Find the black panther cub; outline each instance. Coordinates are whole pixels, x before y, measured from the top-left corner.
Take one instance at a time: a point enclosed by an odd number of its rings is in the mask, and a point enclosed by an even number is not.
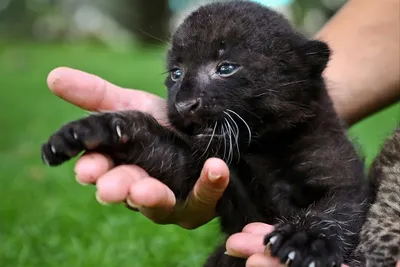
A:
[[[251,2],[236,1],[204,5],[190,14],[174,33],[168,55],[169,74],[165,83],[168,89],[168,115],[171,128],[162,126],[150,115],[136,111],[110,112],[95,114],[67,124],[54,134],[42,148],[43,161],[52,166],[61,164],[84,150],[94,150],[109,154],[117,164],[137,164],[169,186],[181,201],[186,198],[198,178],[204,162],[208,157],[220,157],[228,163],[231,171],[231,182],[217,206],[223,233],[229,235],[238,232],[249,222],[263,222],[275,225],[275,231],[265,237],[265,244],[272,254],[291,266],[336,266],[350,261],[352,252],[358,243],[358,238],[368,204],[367,195],[368,189],[364,182],[363,166],[332,106],[321,75],[329,59],[330,51],[326,43],[307,39],[293,29],[285,18],[270,9]],[[208,260],[205,266],[244,266],[246,261],[224,255],[225,248],[221,246]]]

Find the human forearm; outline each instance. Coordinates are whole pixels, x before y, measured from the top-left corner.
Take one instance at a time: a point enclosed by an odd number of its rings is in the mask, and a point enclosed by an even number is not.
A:
[[[333,99],[335,107],[340,116],[350,125],[400,99],[400,0],[351,0],[328,22],[315,37],[326,41],[333,51],[331,61],[324,73],[330,95]]]

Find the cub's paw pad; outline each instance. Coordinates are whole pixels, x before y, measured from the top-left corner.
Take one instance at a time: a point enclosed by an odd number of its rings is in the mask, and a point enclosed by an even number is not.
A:
[[[278,257],[281,263],[291,267],[340,267],[342,262],[340,254],[340,250],[336,245],[336,241],[328,239],[324,235],[310,232],[303,230],[297,231],[293,225],[289,224],[284,224],[286,225],[276,227],[275,230],[264,238],[265,250],[275,257]]]
[[[59,165],[77,155],[84,150],[94,150],[100,148],[115,147],[119,144],[127,142],[128,138],[125,133],[124,124],[125,123],[116,116],[112,114],[104,113],[105,114],[92,115],[82,119],[68,123],[50,137],[46,143],[42,145],[41,151],[42,155],[41,156],[44,163],[50,166],[54,166]]]

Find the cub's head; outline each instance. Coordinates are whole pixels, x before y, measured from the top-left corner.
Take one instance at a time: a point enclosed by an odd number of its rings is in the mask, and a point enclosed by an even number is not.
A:
[[[321,75],[328,61],[330,53],[325,43],[308,39],[294,31],[286,19],[272,10],[254,3],[235,1],[235,2],[210,4],[199,8],[187,17],[174,33],[168,53],[168,66],[169,74],[165,82],[168,89],[168,113],[170,121],[178,130],[190,135],[227,134],[239,139],[239,143],[249,141],[250,134],[259,134],[264,127],[286,127],[313,115],[308,106],[312,101],[317,101],[320,90],[324,88]]]

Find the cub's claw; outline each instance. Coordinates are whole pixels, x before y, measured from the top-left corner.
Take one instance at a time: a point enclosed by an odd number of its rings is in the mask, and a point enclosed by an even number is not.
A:
[[[341,263],[340,250],[335,241],[324,237],[321,233],[317,233],[307,230],[298,230],[294,225],[288,224],[275,227],[275,231],[266,236],[264,240],[265,248],[266,252],[268,250],[272,256],[279,258],[281,264],[292,267],[327,267],[340,266]]]

